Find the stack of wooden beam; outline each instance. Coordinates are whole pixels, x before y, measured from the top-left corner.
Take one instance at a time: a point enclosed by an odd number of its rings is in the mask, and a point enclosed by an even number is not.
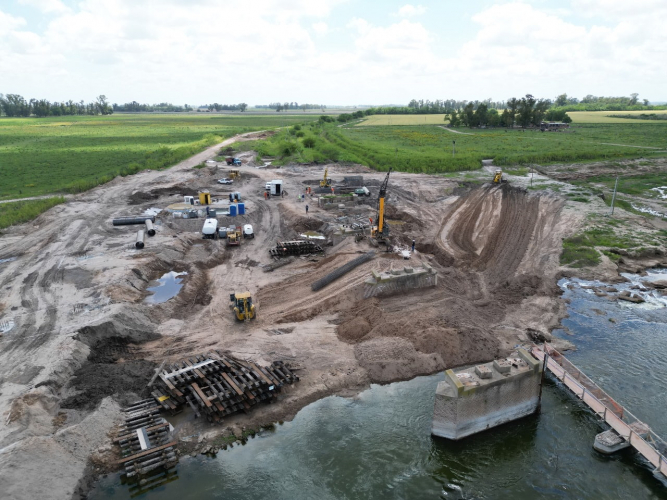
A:
[[[119,427],[118,434],[114,442],[120,446],[122,458],[117,462],[125,467],[127,477],[142,476],[160,467],[167,468],[174,466],[178,461],[175,447],[177,443],[170,440],[170,424],[160,416],[161,407],[152,398],[136,402],[124,409],[124,421]]]
[[[296,240],[294,241],[282,241],[277,243],[275,248],[269,249],[271,256],[276,257],[283,257],[293,255],[300,255],[324,252],[321,246],[316,244],[311,240]]]
[[[156,386],[152,394],[163,409],[173,412],[178,411],[186,404],[190,406],[197,417],[204,415],[210,422],[220,422],[223,417],[239,411],[247,411],[261,401],[272,402],[284,384],[292,384],[300,379],[281,361],[276,361],[267,367],[261,367],[250,361],[243,361],[217,352],[206,355],[195,356],[172,365],[162,371],[156,381]]]

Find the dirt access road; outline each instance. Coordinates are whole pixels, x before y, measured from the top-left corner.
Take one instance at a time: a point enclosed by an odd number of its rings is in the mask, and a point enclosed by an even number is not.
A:
[[[329,394],[353,394],[373,382],[390,382],[503,355],[535,329],[547,335],[565,313],[556,282],[561,238],[572,228],[562,213],[563,200],[506,187],[461,188],[454,179],[399,173],[391,174],[387,212],[394,246],[405,249],[414,238],[418,247],[409,264],[430,263],[440,274],[439,286],[385,298],[364,299],[363,288],[371,270],[388,270],[406,265],[396,252],[382,253],[316,293],[309,286],[327,273],[370,249],[369,243],[348,238],[327,250],[324,257],[303,258],[269,273],[263,267],[272,262],[268,251],[278,240],[292,238],[304,231],[332,229],[343,215],[350,222],[374,217],[373,197],[341,212],[321,210],[314,199],[298,203],[296,195],[322,177],[324,166],[297,166],[280,169],[254,168],[253,154],[243,154],[242,180],[232,186],[220,186],[215,179],[227,176],[225,166],[190,168],[215,155],[219,145],[165,172],[145,172],[116,180],[51,209],[30,224],[14,227],[0,238],[0,260],[13,259],[0,264],[0,325],[9,326],[0,341],[0,405],[5,425],[0,428],[0,490],[5,498],[68,498],[81,496],[97,467],[104,471],[114,457],[108,434],[119,417],[119,406],[145,395],[146,385],[158,364],[216,349],[263,364],[280,359],[299,367],[300,382],[285,389],[278,403],[227,419],[223,426],[214,427],[185,414],[174,420],[176,439],[197,433],[210,439],[216,434],[290,418],[304,405]],[[201,240],[201,219],[175,219],[163,211],[156,222],[157,233],[142,250],[133,249],[135,226],[112,227],[112,217],[139,214],[149,207],[162,208],[202,189],[209,189],[220,207],[228,207],[227,193],[240,190],[249,214],[235,221],[254,224],[256,238],[230,250],[220,240]],[[175,298],[161,304],[145,303],[149,284],[168,271],[187,272],[183,288]],[[258,306],[258,319],[247,323],[235,323],[228,305],[230,292],[250,289]],[[384,176],[361,166],[328,165],[334,183],[349,174],[362,175],[374,196]],[[266,180],[282,178],[289,196],[265,201],[262,194]]]

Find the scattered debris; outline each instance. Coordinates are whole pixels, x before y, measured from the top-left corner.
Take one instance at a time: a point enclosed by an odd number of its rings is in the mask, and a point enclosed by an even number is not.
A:
[[[151,398],[133,403],[122,411],[125,413],[124,422],[120,426],[114,442],[120,446],[122,458],[116,462],[125,468],[125,473],[128,478],[144,476],[159,468],[169,469],[177,464],[178,458],[176,450],[176,441],[170,441],[170,436],[173,429],[167,421],[160,416],[160,406]]]
[[[286,241],[278,242],[275,248],[269,250],[272,257],[282,257],[292,255],[300,255],[324,252],[321,246],[316,244],[310,240],[296,240],[294,241]]]
[[[250,361],[244,361],[217,353],[206,354],[180,361],[160,373],[156,382],[157,388],[151,393],[164,409],[173,413],[181,410],[186,403],[191,407],[197,418],[203,413],[210,422],[220,422],[222,418],[239,411],[247,412],[260,401],[272,402],[285,384],[292,384],[300,379],[281,361],[274,361],[270,367],[261,367]]]

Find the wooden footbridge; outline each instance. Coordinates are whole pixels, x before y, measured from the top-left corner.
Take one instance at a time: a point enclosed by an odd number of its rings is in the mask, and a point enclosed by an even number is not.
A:
[[[655,468],[653,472],[660,479],[667,480],[667,443],[611,397],[559,352],[546,343],[541,346],[534,346],[531,350],[532,354],[539,360],[544,362],[546,370],[550,372],[586,404],[602,419],[624,440],[637,451]],[[647,432],[640,434],[635,430],[641,428]]]

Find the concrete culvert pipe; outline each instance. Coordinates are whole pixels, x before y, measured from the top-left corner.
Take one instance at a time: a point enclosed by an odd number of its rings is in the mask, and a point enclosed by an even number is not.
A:
[[[149,237],[155,236],[156,232],[153,226],[153,222],[149,219],[145,220],[146,231]]]
[[[135,225],[144,224],[146,220],[150,220],[151,222],[155,222],[155,216],[137,216],[135,217],[121,217],[113,219],[112,222],[113,226],[131,225]]]
[[[143,249],[145,244],[145,231],[140,229],[137,233],[136,241],[134,246],[138,249]]]

